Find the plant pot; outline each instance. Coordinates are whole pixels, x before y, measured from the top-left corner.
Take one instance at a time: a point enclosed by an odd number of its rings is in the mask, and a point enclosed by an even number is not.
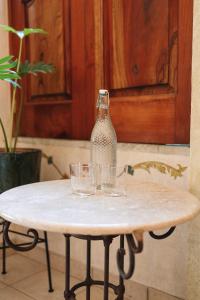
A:
[[[42,154],[41,150],[35,149],[18,149],[13,153],[7,153],[0,149],[0,193],[15,187],[39,181],[40,179],[41,158]]]

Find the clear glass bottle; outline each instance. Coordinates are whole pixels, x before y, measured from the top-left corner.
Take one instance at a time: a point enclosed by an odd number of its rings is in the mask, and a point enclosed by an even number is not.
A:
[[[97,117],[95,125],[92,131],[91,138],[91,155],[90,159],[93,164],[97,165],[98,171],[96,176],[97,184],[97,188],[100,189],[102,184],[109,184],[109,182],[105,182],[108,180],[109,176],[102,171],[108,169],[109,166],[116,166],[117,139],[115,131],[110,118],[109,111],[109,94],[107,90],[100,89],[97,101]]]

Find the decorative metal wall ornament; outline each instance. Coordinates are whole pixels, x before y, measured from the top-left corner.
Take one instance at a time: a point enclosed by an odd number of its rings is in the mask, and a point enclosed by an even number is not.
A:
[[[168,174],[175,179],[178,177],[182,177],[183,175],[183,171],[184,173],[187,168],[188,167],[182,166],[179,164],[178,163],[177,168],[174,167],[165,163],[158,161],[147,161],[139,163],[138,163],[134,165],[125,165],[122,171],[117,177],[119,177],[123,175],[124,174],[128,174],[133,176],[135,174],[135,170],[140,169],[147,171],[148,173],[152,173],[150,171],[151,168],[155,169],[161,173],[164,174]]]
[[[149,174],[151,168],[155,169],[161,173],[165,174],[169,173],[168,174],[175,179],[178,177],[182,177],[183,176],[183,172],[188,168],[184,166],[182,166],[179,164],[177,164],[177,168],[174,167],[165,163],[158,161],[146,161],[133,165],[134,166],[128,165],[126,167],[126,172],[131,175],[134,175],[135,170],[140,169],[142,169],[148,172]]]

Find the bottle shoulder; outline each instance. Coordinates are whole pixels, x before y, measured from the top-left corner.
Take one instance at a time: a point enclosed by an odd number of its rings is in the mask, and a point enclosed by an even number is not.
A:
[[[105,117],[107,118],[97,118],[95,124],[93,128],[94,129],[99,128],[97,129],[101,128],[106,130],[110,128],[111,130],[111,128],[115,131],[111,120],[110,117]]]
[[[94,127],[92,131],[91,138],[92,139],[96,137],[105,137],[109,138],[109,137],[115,140],[117,140],[116,133],[113,126],[111,122],[107,121],[106,122],[97,120]]]

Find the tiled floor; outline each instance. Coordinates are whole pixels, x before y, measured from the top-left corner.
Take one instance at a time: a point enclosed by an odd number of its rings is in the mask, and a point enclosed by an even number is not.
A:
[[[64,299],[63,297],[64,283],[64,273],[57,271],[53,269],[53,282],[55,291],[52,293],[48,293],[47,275],[46,270],[46,266],[29,259],[18,254],[14,254],[9,256],[7,262],[7,269],[8,273],[5,275],[0,275],[0,300],[60,300]],[[103,300],[103,289],[96,287],[92,289],[92,293],[91,300]],[[85,300],[85,293],[83,288],[77,294],[77,300]],[[117,298],[112,292],[110,295],[109,300],[113,300]],[[72,284],[76,283],[78,279],[72,278]],[[0,258],[0,269],[2,265]]]

